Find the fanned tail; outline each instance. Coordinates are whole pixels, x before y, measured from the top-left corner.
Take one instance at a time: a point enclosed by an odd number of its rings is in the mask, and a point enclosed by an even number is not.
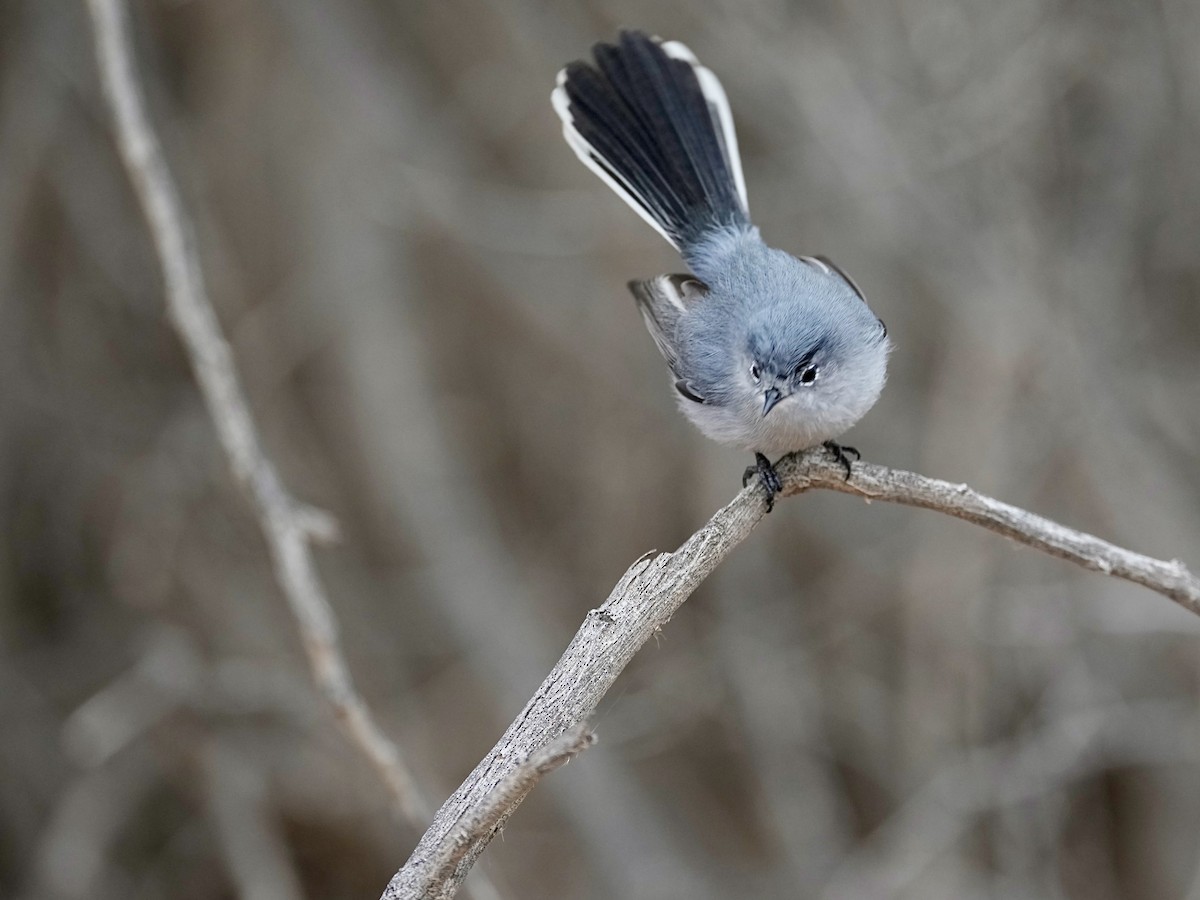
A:
[[[680,252],[716,229],[749,227],[746,192],[729,103],[719,81],[684,45],[677,42],[662,43],[636,31],[622,31],[616,44],[599,44],[594,47],[595,67],[575,61],[560,72],[551,102],[564,124],[564,135],[577,156]]]

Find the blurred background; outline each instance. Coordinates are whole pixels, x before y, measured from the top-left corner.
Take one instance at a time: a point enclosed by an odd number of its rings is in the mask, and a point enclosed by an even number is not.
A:
[[[681,266],[673,251],[573,158],[548,101],[557,68],[628,25],[684,41],[723,79],[736,115],[754,219],[777,247],[831,256],[859,282],[897,344],[883,400],[846,439],[873,461],[960,482],[1149,554],[1200,565],[1200,11],[1191,0],[986,0],[639,2],[199,0],[133,3],[135,39],[152,114],[196,224],[207,280],[271,453],[294,494],[339,516],[345,540],[318,553],[359,687],[438,805],[485,754],[626,567],[647,550],[674,548],[735,493],[746,456],[708,443],[677,414],[667,375],[623,285]],[[783,502],[622,676],[594,722],[601,743],[533,792],[480,863],[505,898],[1200,898],[1200,622],[1158,595],[1072,567],[932,513],[815,494]],[[234,484],[165,311],[159,267],[110,135],[83,4],[4,0],[0,23],[0,895],[24,898],[376,897],[420,834],[392,816],[385,791],[317,695],[249,504]]]

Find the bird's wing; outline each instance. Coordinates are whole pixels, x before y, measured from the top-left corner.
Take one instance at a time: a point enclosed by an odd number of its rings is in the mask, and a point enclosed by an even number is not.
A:
[[[859,298],[866,302],[866,298],[857,283],[851,278],[847,272],[825,255],[816,255],[814,256],[801,256],[801,260],[827,274],[836,274],[850,287]]]
[[[631,281],[628,285],[637,303],[647,328],[659,351],[676,377],[675,388],[683,397],[697,403],[706,402],[685,379],[680,378],[678,370],[677,329],[681,317],[686,314],[689,307],[708,293],[708,287],[691,275],[671,274],[644,281]]]

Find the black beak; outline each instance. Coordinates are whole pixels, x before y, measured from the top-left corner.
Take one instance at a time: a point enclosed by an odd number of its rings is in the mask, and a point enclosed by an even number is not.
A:
[[[772,387],[765,392],[764,397],[764,403],[762,415],[765,416],[784,398],[779,389]]]

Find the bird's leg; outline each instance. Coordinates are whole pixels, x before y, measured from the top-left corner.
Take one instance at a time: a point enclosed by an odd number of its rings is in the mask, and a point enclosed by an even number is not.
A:
[[[767,510],[768,514],[772,511],[775,497],[782,490],[782,484],[778,474],[768,458],[760,452],[755,453],[755,465],[747,468],[744,472],[742,482],[744,488],[752,478],[757,476],[760,480],[766,493]]]
[[[854,461],[861,460],[861,454],[857,449],[851,446],[841,445],[831,440],[823,443],[824,448],[831,454],[835,461],[843,465],[846,471],[845,479],[848,481],[851,473],[851,464],[850,455],[854,456]]]

